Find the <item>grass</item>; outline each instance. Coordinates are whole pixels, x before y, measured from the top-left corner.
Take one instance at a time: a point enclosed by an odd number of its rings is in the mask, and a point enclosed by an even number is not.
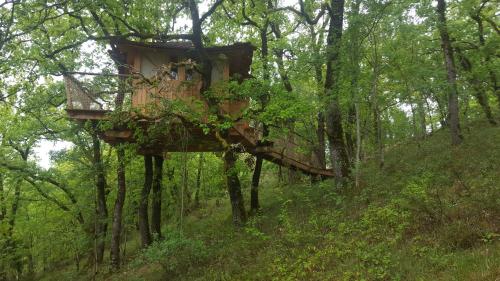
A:
[[[137,254],[134,262],[128,264],[122,272],[102,277],[103,280],[137,281],[142,280],[441,280],[500,280],[500,128],[480,125],[465,134],[466,142],[458,148],[450,148],[447,132],[441,131],[423,141],[416,141],[390,148],[384,166],[381,170],[375,162],[363,163],[360,186],[337,190],[329,180],[313,186],[307,182],[280,186],[273,175],[264,176],[261,191],[262,213],[251,218],[246,227],[237,230],[231,225],[229,201],[217,206],[212,200],[185,218],[183,228],[183,238],[203,241],[207,257],[181,265],[175,270],[166,273],[158,262],[142,262],[144,255]],[[159,261],[167,261],[189,253],[184,250],[153,258]],[[164,231],[175,232],[172,226]]]

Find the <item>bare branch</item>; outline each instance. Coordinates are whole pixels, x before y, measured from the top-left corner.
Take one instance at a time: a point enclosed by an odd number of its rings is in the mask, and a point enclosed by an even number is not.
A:
[[[201,24],[216,11],[217,7],[221,5],[222,4],[224,0],[217,0],[208,11],[201,16],[200,20],[200,24]]]

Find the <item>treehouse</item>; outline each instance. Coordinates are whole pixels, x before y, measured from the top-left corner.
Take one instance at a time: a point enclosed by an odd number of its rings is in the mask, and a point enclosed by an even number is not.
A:
[[[120,75],[100,74],[93,80],[103,80],[94,87],[84,78],[78,79],[73,75],[64,75],[67,95],[67,112],[70,118],[81,121],[96,120],[133,121],[136,126],[132,128],[124,122],[113,122],[113,127],[100,133],[101,137],[110,144],[128,142],[140,144],[139,152],[143,154],[161,154],[167,152],[188,152],[219,151],[223,150],[222,141],[241,144],[246,152],[262,155],[266,159],[276,163],[301,170],[307,173],[328,176],[333,175],[330,170],[319,168],[312,164],[309,157],[300,152],[299,146],[288,140],[279,138],[266,142],[265,147],[261,142],[262,136],[257,128],[250,126],[250,122],[242,117],[249,104],[248,98],[241,98],[227,90],[225,81],[234,81],[241,82],[249,77],[254,47],[248,43],[239,43],[225,46],[209,47],[205,50],[212,64],[211,81],[211,93],[217,100],[216,114],[225,116],[232,121],[232,126],[222,138],[204,127],[214,113],[205,96],[200,91],[203,81],[199,70],[198,53],[190,42],[146,43],[122,41],[117,44],[126,64],[121,67]],[[121,94],[114,92],[106,89],[121,88]],[[106,77],[117,78],[112,82],[106,83]],[[121,114],[112,114],[119,106]],[[156,127],[154,134],[148,128]],[[168,124],[163,126],[157,124]]]

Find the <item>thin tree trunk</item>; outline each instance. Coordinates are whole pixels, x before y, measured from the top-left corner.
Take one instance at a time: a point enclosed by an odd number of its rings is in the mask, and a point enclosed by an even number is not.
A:
[[[419,117],[420,134],[421,139],[425,139],[427,134],[426,120],[426,116],[424,102],[425,97],[424,97],[422,93],[419,93],[419,95],[417,103],[417,109]]]
[[[260,179],[263,161],[262,155],[258,154],[256,157],[256,161],[252,177],[250,203],[250,209],[251,213],[255,213],[260,209],[259,200],[259,189]],[[267,82],[269,79],[268,51],[268,41],[267,30],[270,22],[266,20],[262,27],[260,28],[261,48],[261,58],[263,65],[263,79]],[[269,101],[269,93],[264,93],[266,94],[262,94],[261,101],[261,105],[263,109],[266,107]],[[269,132],[268,128],[266,124],[262,124],[263,130],[263,137],[264,139],[268,136]]]
[[[346,146],[347,153],[350,160],[351,162],[354,158],[355,150],[355,142],[354,138],[353,133],[355,126],[355,111],[354,104],[351,100],[351,104],[349,105],[347,117],[347,124],[345,132]]]
[[[0,175],[0,226],[2,226],[3,222],[3,221],[6,217],[7,212],[6,207],[4,191],[4,176],[1,172]],[[7,276],[4,267],[4,263],[0,261],[0,281],[4,281],[7,280]]]
[[[376,146],[377,156],[378,161],[381,168],[384,164],[384,146],[382,122],[380,109],[379,102],[379,94],[378,83],[380,71],[379,58],[378,50],[377,39],[376,35],[372,34],[373,44],[373,62],[372,60],[373,73],[371,89],[371,95],[373,116],[374,132],[374,137]]]
[[[243,198],[241,191],[241,185],[237,175],[237,172],[235,164],[236,162],[236,156],[235,152],[231,149],[227,149],[224,155],[224,169],[226,177],[226,182],[231,203],[232,211],[232,219],[235,226],[241,226],[245,223],[247,218],[246,215]]]
[[[261,172],[263,161],[263,160],[262,156],[258,155],[257,156],[254,171],[252,178],[251,193],[250,207],[251,213],[256,213],[260,208],[258,193],[258,190]]]
[[[148,207],[150,191],[152,187],[153,177],[153,170],[152,155],[144,155],[144,165],[145,169],[144,178],[144,185],[141,193],[138,212],[138,221],[142,248],[146,248],[151,244],[152,240],[149,225]]]
[[[202,191],[201,186],[201,181],[202,173],[204,162],[204,155],[205,154],[201,153],[199,155],[198,167],[196,179],[196,187],[194,203],[196,209],[200,207],[200,192]]]
[[[118,147],[117,150],[117,193],[114,206],[112,228],[111,247],[110,252],[111,260],[111,264],[113,269],[119,269],[121,264],[120,257],[120,248],[122,229],[122,225],[123,209],[125,201],[126,195],[125,167],[125,151],[123,147]]]
[[[5,218],[8,218],[6,227],[4,234],[3,249],[0,249],[3,253],[1,254],[8,258],[6,259],[11,265],[11,267],[18,268],[20,263],[21,263],[20,256],[18,256],[16,252],[18,246],[16,241],[13,236],[16,222],[16,216],[19,209],[21,192],[21,180],[15,180],[14,183],[14,195],[12,199],[12,203],[10,211],[10,216]],[[0,268],[0,278],[5,280],[9,280],[8,275],[5,268]],[[0,265],[4,265],[1,262]]]
[[[326,157],[325,148],[326,144],[325,137],[325,120],[324,113],[320,111],[317,115],[317,121],[318,125],[316,129],[317,144],[315,152],[316,154],[318,164],[320,168],[325,169],[326,169]]]
[[[95,171],[96,199],[96,221],[97,219],[95,235],[96,234],[96,261],[99,265],[103,263],[107,228],[107,221],[108,213],[106,201],[106,179],[101,154],[101,144],[97,134],[97,123],[93,122],[93,131],[91,132],[93,144],[93,163]]]
[[[355,166],[355,187],[359,187],[360,172],[360,168],[361,160],[360,162],[361,144],[361,135],[360,120],[359,105],[357,101],[355,101],[355,105],[356,125],[356,145]]]
[[[452,145],[458,145],[462,143],[463,139],[460,128],[459,117],[458,89],[456,79],[456,70],[453,51],[448,31],[446,20],[446,4],[445,0],[437,0],[438,26],[440,34],[447,75],[448,87],[448,111],[449,115],[448,122],[451,133],[451,141]]]
[[[440,120],[439,120],[441,127],[448,127],[448,117],[444,103],[437,95],[434,95],[434,99],[437,105],[439,114],[440,116]]]
[[[412,124],[412,128],[413,132],[412,137],[415,139],[417,139],[419,135],[417,127],[417,120],[415,108],[413,101],[411,101],[410,104]]]
[[[122,221],[124,204],[126,199],[125,150],[121,145],[116,148],[117,158],[117,192],[114,207],[113,214],[110,253],[111,265],[112,269],[116,270],[120,268],[121,264],[120,246],[121,242],[121,237],[123,230]],[[120,52],[118,48],[114,48],[111,54],[114,61],[117,67],[119,74],[127,74],[128,70],[126,67],[126,55]],[[119,90],[115,101],[116,111],[121,111],[127,86],[125,76],[122,76],[119,81]]]
[[[356,140],[354,153],[355,153],[354,159],[355,163],[355,186],[359,188],[360,180],[360,167],[361,163],[360,159],[361,153],[361,126],[359,102],[359,90],[360,62],[360,44],[360,27],[361,20],[359,12],[360,8],[361,0],[356,0],[351,2],[351,18],[349,22],[349,43],[353,46],[349,48],[350,52],[351,70],[351,97],[354,109],[355,129],[355,134]]]
[[[500,108],[500,91],[495,71],[491,67],[491,57],[488,51],[485,51],[484,63],[486,66],[488,70],[489,76],[491,83],[491,87],[497,99],[499,108]],[[484,28],[482,19],[480,14],[481,10],[477,10],[477,14],[471,14],[471,18],[475,21],[476,21],[478,28],[478,37],[480,45],[480,46],[484,48],[485,46],[486,41],[484,35]]]
[[[33,254],[33,235],[34,234],[30,233],[29,238],[28,252],[27,256],[28,262],[28,275],[27,277],[32,280],[35,276],[35,262]]]
[[[162,180],[163,166],[164,158],[161,156],[154,156],[154,167],[153,190],[152,208],[151,227],[152,232],[156,239],[162,239],[161,230],[161,212],[162,208],[161,204],[162,200]]]
[[[2,222],[6,215],[6,207],[4,189],[4,176],[1,172],[0,174],[0,223]]]

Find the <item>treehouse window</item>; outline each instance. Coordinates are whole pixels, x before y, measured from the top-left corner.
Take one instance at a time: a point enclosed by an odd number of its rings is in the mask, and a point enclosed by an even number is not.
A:
[[[150,78],[160,69],[162,65],[164,65],[168,63],[168,59],[164,54],[155,52],[152,52],[147,54],[143,54],[141,62],[141,72],[145,77]]]
[[[186,80],[189,81],[193,80],[193,69],[189,68],[187,69],[186,70]]]
[[[224,79],[224,66],[225,62],[224,61],[216,60],[218,61],[214,61],[212,67],[212,71],[211,76],[212,82],[216,82],[221,81]]]
[[[178,67],[174,66],[176,67],[172,67],[170,71],[170,78],[173,80],[178,80]]]

